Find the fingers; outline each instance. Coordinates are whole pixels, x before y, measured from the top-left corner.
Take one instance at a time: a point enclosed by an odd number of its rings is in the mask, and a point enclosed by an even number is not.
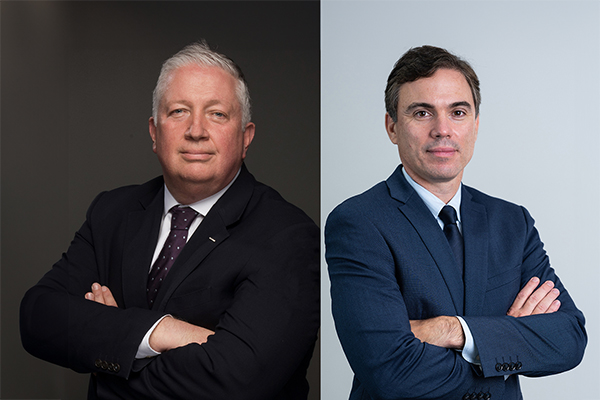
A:
[[[92,291],[85,294],[85,298],[92,301],[109,306],[117,307],[117,304],[110,290],[107,286],[102,286],[95,282],[92,286]]]
[[[539,278],[533,276],[530,280],[517,295],[507,314],[511,316],[517,317],[521,315],[517,315],[523,307],[526,302],[529,298],[539,283]]]
[[[118,307],[116,301],[113,296],[111,291],[110,290],[107,286],[102,286],[101,289],[105,303],[108,306]]]
[[[538,287],[539,279],[535,277],[528,282],[518,294],[515,300],[507,313],[510,316],[517,317],[556,312],[560,307],[560,301],[557,299],[560,293],[554,286],[553,281],[547,281]]]
[[[531,305],[535,304],[531,313],[533,315],[547,313],[550,308],[558,297],[560,293],[559,293],[558,289],[554,288],[554,283],[550,281],[546,281],[530,298],[531,300]],[[538,297],[535,297],[537,293]],[[537,300],[539,296],[539,302]]]
[[[99,284],[95,282],[94,284],[93,282],[92,287],[91,286],[92,291],[85,294],[85,298],[88,300],[94,301],[101,304],[105,304],[103,293]]]

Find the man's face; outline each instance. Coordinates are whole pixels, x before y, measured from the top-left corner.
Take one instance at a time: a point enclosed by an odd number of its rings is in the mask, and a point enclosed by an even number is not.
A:
[[[462,178],[463,170],[472,157],[478,130],[479,118],[475,116],[475,109],[472,93],[466,80],[460,72],[448,69],[440,69],[430,77],[404,84],[399,88],[398,121],[394,122],[386,113],[386,128],[391,141],[397,145],[402,163],[409,175],[418,183],[429,190],[434,187],[448,183],[458,184]]]
[[[254,124],[250,123],[241,128],[242,113],[236,93],[237,79],[218,67],[204,67],[189,65],[177,69],[171,74],[169,84],[159,104],[156,121],[150,117],[149,128],[153,143],[153,150],[157,155],[162,166],[165,183],[177,200],[182,201],[177,197],[194,197],[194,202],[219,191],[231,181],[239,169],[254,135]],[[198,188],[202,188],[202,197],[197,199]]]

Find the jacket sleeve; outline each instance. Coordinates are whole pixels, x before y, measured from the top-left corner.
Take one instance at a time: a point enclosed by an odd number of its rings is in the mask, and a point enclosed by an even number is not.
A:
[[[455,351],[420,342],[411,332],[408,314],[403,296],[399,288],[395,272],[397,262],[384,236],[360,210],[343,204],[330,214],[325,231],[326,255],[331,283],[332,310],[336,328],[341,344],[358,381],[373,399],[441,399],[462,398],[466,393],[475,392],[493,393],[493,397],[501,398],[504,390],[504,379],[500,377],[488,379],[483,378],[477,368],[466,361]]]
[[[250,271],[236,287],[232,302],[215,327],[215,333],[202,345],[192,344],[165,352],[149,361],[144,367],[132,373],[127,381],[119,380],[107,375],[97,378],[112,381],[108,384],[124,398],[171,399],[244,399],[261,400],[275,398],[278,393],[286,399],[297,399],[306,398],[308,387],[305,393],[299,393],[297,384],[294,392],[284,392],[290,377],[304,380],[304,374],[312,353],[319,323],[319,231],[312,223],[292,226],[277,234],[249,260],[247,267]],[[301,376],[295,373],[296,369],[302,371]]]
[[[103,196],[101,193],[94,201],[88,211],[86,221],[76,234],[67,252],[37,284],[26,293],[21,303],[20,316],[21,337],[24,348],[34,356],[81,373],[104,372],[125,378],[130,374],[137,349],[144,335],[162,314],[139,308],[123,309],[105,306],[85,299],[84,294],[91,290],[91,283],[103,281],[97,265],[91,223],[95,207]]]
[[[484,376],[489,377],[505,375],[516,373],[529,376],[541,376],[559,373],[574,368],[582,359],[587,342],[584,316],[576,307],[568,292],[552,268],[531,216],[522,208],[526,232],[521,269],[521,288],[534,276],[540,278],[541,283],[551,279],[560,293],[559,299],[561,303],[560,309],[554,313],[515,318],[508,316],[493,317],[481,316],[467,316],[463,317],[468,324],[479,352]]]
[[[151,359],[135,360],[136,351],[144,335],[163,313],[140,308],[123,309],[105,306],[83,299],[93,281],[105,282],[97,265],[93,226],[104,223],[96,212],[98,198],[90,208],[86,222],[78,232],[66,254],[24,297],[21,307],[21,333],[24,346],[32,355],[79,372],[94,372],[91,388],[92,398],[155,399],[268,399],[283,391],[290,379],[305,379],[304,372],[310,360],[319,324],[319,230],[312,222],[297,223],[279,232],[261,246],[253,249],[237,285],[230,288],[213,288],[233,291],[231,303],[223,306],[225,310],[214,328],[215,332],[204,345],[192,344],[165,352]],[[298,394],[290,393],[288,399],[298,398]],[[301,376],[293,373],[302,370]]]
[[[479,351],[482,364],[481,368],[468,363],[454,351],[420,342],[411,332],[406,302],[398,284],[397,271],[404,261],[402,254],[412,252],[411,247],[394,252],[391,248],[398,249],[397,238],[389,238],[357,208],[344,204],[336,209],[330,216],[325,230],[326,254],[331,282],[332,309],[337,331],[343,348],[357,379],[373,399],[439,399],[462,398],[465,394],[482,392],[492,394],[493,398],[502,398],[505,388],[505,376],[518,373],[533,376],[552,374],[572,368],[581,360],[586,342],[583,315],[576,308],[562,284],[551,268],[530,216],[524,210],[527,233],[523,246],[521,273],[522,286],[533,276],[553,280],[561,292],[561,309],[557,313],[520,318],[515,318],[495,313],[487,316],[463,316],[469,327]]]

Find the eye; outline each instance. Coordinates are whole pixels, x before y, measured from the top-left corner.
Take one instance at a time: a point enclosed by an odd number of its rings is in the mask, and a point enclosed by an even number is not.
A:
[[[424,118],[430,115],[430,113],[428,111],[424,110],[419,110],[414,113],[414,116],[417,118]]]
[[[177,108],[179,109],[175,109],[171,111],[170,111],[169,115],[176,116],[182,115],[183,114],[185,110],[181,108]]]

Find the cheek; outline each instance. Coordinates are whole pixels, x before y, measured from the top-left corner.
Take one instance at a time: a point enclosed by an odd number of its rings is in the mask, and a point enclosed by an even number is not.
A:
[[[475,141],[476,137],[472,136],[468,140],[464,142],[464,146],[463,147],[465,151],[465,158],[469,159],[470,160],[474,152]]]

